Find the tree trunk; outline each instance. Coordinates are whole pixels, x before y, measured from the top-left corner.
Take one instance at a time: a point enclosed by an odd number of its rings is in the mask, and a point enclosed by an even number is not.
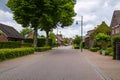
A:
[[[46,31],[46,46],[48,46],[48,43],[49,33],[50,32]]]
[[[33,46],[36,47],[37,47],[37,27],[35,27],[34,29],[34,33],[33,40],[34,38]]]

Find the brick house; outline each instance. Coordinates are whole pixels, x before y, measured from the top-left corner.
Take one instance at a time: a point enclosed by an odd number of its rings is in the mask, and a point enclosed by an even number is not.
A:
[[[57,34],[56,36],[56,40],[60,45],[64,45],[64,40],[61,34]]]
[[[19,34],[19,32],[14,29],[14,28],[0,23],[0,30],[2,33],[0,36],[0,41],[20,41],[24,39],[24,37]]]
[[[34,37],[34,33],[33,32],[29,33],[26,37],[26,38],[33,39]],[[40,38],[40,36],[41,35],[37,34],[37,38]]]
[[[89,30],[86,35],[84,40],[84,44],[88,47],[90,48],[94,45],[94,41],[90,38],[90,34],[95,30],[93,29],[94,30]]]
[[[111,22],[110,27],[112,31],[111,37],[112,35],[112,37],[115,36],[120,36],[120,10],[115,10],[113,14]]]

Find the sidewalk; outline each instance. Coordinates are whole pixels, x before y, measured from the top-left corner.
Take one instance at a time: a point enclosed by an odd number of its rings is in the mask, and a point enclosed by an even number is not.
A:
[[[89,50],[83,50],[82,54],[87,58],[89,58],[87,59],[91,61],[89,62],[91,62],[101,69],[104,73],[108,75],[112,80],[120,80],[120,61],[118,60],[112,60],[112,57],[110,56],[103,56],[98,53],[94,52],[90,52]]]

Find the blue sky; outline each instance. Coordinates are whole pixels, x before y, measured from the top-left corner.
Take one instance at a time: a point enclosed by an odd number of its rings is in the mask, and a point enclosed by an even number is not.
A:
[[[75,19],[74,23],[70,27],[66,27],[62,29],[60,28],[58,29],[60,34],[60,32],[62,33],[64,37],[74,37],[76,35],[80,35],[80,22],[77,26],[75,23],[76,21],[80,21],[80,17],[83,16],[83,21],[84,23],[83,28],[83,32],[84,36],[86,34],[88,30],[95,29],[93,28],[100,24],[101,24],[102,21],[105,21],[108,25],[109,27],[113,13],[114,10],[120,10],[120,0],[77,0],[77,2],[74,9],[77,14],[74,18]],[[21,25],[16,23],[13,19],[13,15],[9,9],[7,8],[5,4],[6,4],[8,0],[0,0],[0,23],[1,23],[12,26],[13,27],[19,31],[23,29],[22,28]],[[40,35],[45,34],[44,32],[39,31],[39,33]],[[55,28],[53,32],[56,34],[57,30]]]

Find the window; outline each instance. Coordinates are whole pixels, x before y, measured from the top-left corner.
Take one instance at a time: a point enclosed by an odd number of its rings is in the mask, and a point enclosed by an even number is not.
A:
[[[114,30],[112,30],[112,34],[114,34]]]

